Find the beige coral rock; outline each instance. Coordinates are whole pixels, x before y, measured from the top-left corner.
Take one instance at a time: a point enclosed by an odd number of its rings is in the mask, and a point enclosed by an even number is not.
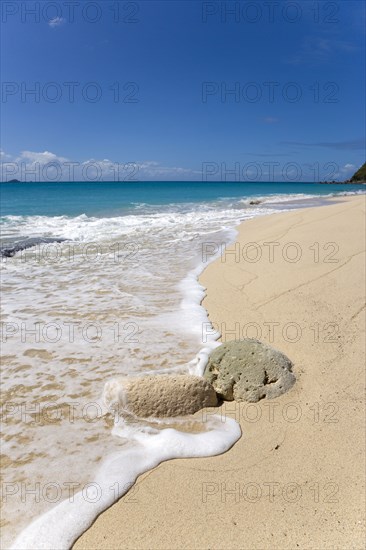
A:
[[[266,397],[272,399],[286,392],[292,387],[296,380],[292,370],[292,363],[283,353],[255,339],[245,339],[238,341],[231,341],[223,344],[215,349],[211,354],[203,376],[213,385],[216,392],[225,400],[256,402]]]
[[[103,396],[104,402],[109,409],[129,412],[141,418],[156,417],[173,417],[192,414],[205,407],[217,406],[217,396],[211,384],[202,377],[187,375],[149,375],[151,376],[123,377],[110,380],[106,384]]]

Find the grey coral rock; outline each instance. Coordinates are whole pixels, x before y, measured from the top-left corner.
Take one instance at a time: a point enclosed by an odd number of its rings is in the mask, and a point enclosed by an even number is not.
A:
[[[232,341],[222,344],[212,352],[205,370],[204,376],[213,386],[216,392],[225,400],[256,402],[264,398],[272,399],[288,391],[294,384],[296,379],[292,371],[292,363],[283,353],[255,339],[244,339],[239,341]]]
[[[147,375],[149,376],[122,377],[111,380],[106,383],[103,396],[104,402],[109,409],[129,412],[141,418],[156,417],[173,417],[192,414],[205,407],[212,407],[217,405],[218,401],[215,391],[210,383],[202,377],[187,375]]]

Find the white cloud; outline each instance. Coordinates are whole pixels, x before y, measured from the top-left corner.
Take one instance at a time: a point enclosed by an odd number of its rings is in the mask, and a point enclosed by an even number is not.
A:
[[[348,163],[344,165],[344,166],[340,168],[340,172],[344,175],[347,176],[351,176],[356,170],[356,166],[353,164]]]
[[[61,17],[56,17],[50,20],[49,19],[48,25],[52,28],[54,28],[60,26],[65,23],[65,18]]]
[[[165,179],[174,178],[180,176],[186,176],[190,179],[194,176],[199,176],[201,178],[202,172],[197,170],[193,170],[189,168],[177,167],[174,166],[172,167],[163,166],[159,163],[155,161],[143,161],[136,163],[140,174],[146,179],[151,178],[155,179],[157,178],[164,177]]]
[[[345,165],[339,167],[337,172],[333,174],[333,178],[332,179],[343,181],[348,179],[353,176],[356,170],[356,166],[355,165],[350,163],[346,163]]]
[[[37,162],[41,164],[46,164],[52,162],[57,162],[62,163],[68,161],[68,159],[64,157],[59,156],[51,152],[47,151],[42,152],[22,151],[18,160],[25,160],[31,163]]]
[[[16,157],[2,153],[1,158],[1,180],[18,179],[22,181],[135,181],[158,180],[194,180],[201,179],[203,173],[199,170],[193,170],[189,168],[164,166],[157,161],[114,161],[107,159],[100,160],[93,158],[83,161],[72,160],[48,151],[38,152],[24,150]]]

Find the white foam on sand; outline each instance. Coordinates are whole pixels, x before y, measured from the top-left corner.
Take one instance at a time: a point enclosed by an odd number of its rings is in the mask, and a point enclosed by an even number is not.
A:
[[[201,305],[206,293],[205,289],[197,280],[208,264],[219,258],[222,252],[222,248],[216,242],[206,243],[205,251],[205,255],[209,253],[209,259],[204,262],[201,256],[201,261],[195,269],[191,270],[179,285],[179,289],[184,296],[181,302],[181,314],[185,323],[189,327],[193,334],[200,336],[200,341],[205,344],[200,350],[192,361],[188,362],[188,373],[202,377],[210,354],[212,350],[220,345],[217,341],[221,334],[215,330],[209,320],[206,309]],[[238,233],[235,229],[231,228],[225,232],[226,244],[234,241]]]
[[[128,448],[107,458],[95,480],[90,486],[77,493],[50,510],[34,521],[22,532],[12,545],[13,549],[21,550],[30,549],[69,549],[75,541],[93,522],[95,518],[128,491],[139,475],[155,467],[164,461],[175,458],[204,457],[220,454],[226,451],[239,439],[241,432],[239,425],[232,419],[227,418],[224,423],[218,415],[207,420],[207,432],[195,434],[185,433],[169,428],[161,430],[137,428],[133,429],[123,426],[115,426],[113,433],[118,436],[127,437],[134,442]]]
[[[75,541],[93,522],[98,515],[109,507],[132,487],[138,476],[164,461],[176,458],[203,457],[220,454],[228,450],[241,436],[240,426],[233,420],[210,415],[209,419],[201,425],[203,431],[199,433],[190,433],[171,428],[156,429],[140,422],[132,426],[125,423],[122,418],[118,418],[112,431],[112,435],[122,438],[125,443],[121,450],[107,456],[91,483],[85,484],[83,490],[73,493],[71,488],[67,499],[52,508],[33,521],[21,532],[12,545],[11,549],[69,549]],[[191,374],[202,376],[211,350],[219,345],[217,341],[219,334],[213,330],[209,322],[206,310],[200,305],[205,295],[205,289],[198,281],[198,277],[208,264],[220,256],[221,250],[218,244],[205,263],[201,261],[178,285],[182,298],[179,311],[170,318],[171,328],[177,329],[184,324],[199,342],[205,342],[205,346],[197,353],[196,357],[181,369]],[[224,230],[221,235],[226,242],[234,240],[237,233],[234,228]],[[107,408],[113,409],[105,401],[100,403],[106,413]],[[119,396],[124,389],[120,383],[116,389]],[[110,380],[105,384],[110,384],[114,380]],[[169,424],[169,418],[164,421]],[[180,423],[177,418],[174,423]]]

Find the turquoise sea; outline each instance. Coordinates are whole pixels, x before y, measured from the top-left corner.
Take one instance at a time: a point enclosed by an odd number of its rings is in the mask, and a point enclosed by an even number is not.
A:
[[[274,182],[264,183],[208,182],[108,182],[98,183],[76,182],[54,183],[29,183],[19,184],[2,183],[0,187],[1,197],[1,212],[3,216],[13,215],[68,216],[76,216],[82,214],[99,217],[139,213],[145,205],[151,211],[159,212],[159,208],[175,207],[192,204],[192,207],[200,203],[214,206],[216,201],[235,200],[251,197],[287,195],[291,194],[299,196],[304,195],[316,196],[354,192],[360,191],[361,185],[339,184],[289,183]]]

